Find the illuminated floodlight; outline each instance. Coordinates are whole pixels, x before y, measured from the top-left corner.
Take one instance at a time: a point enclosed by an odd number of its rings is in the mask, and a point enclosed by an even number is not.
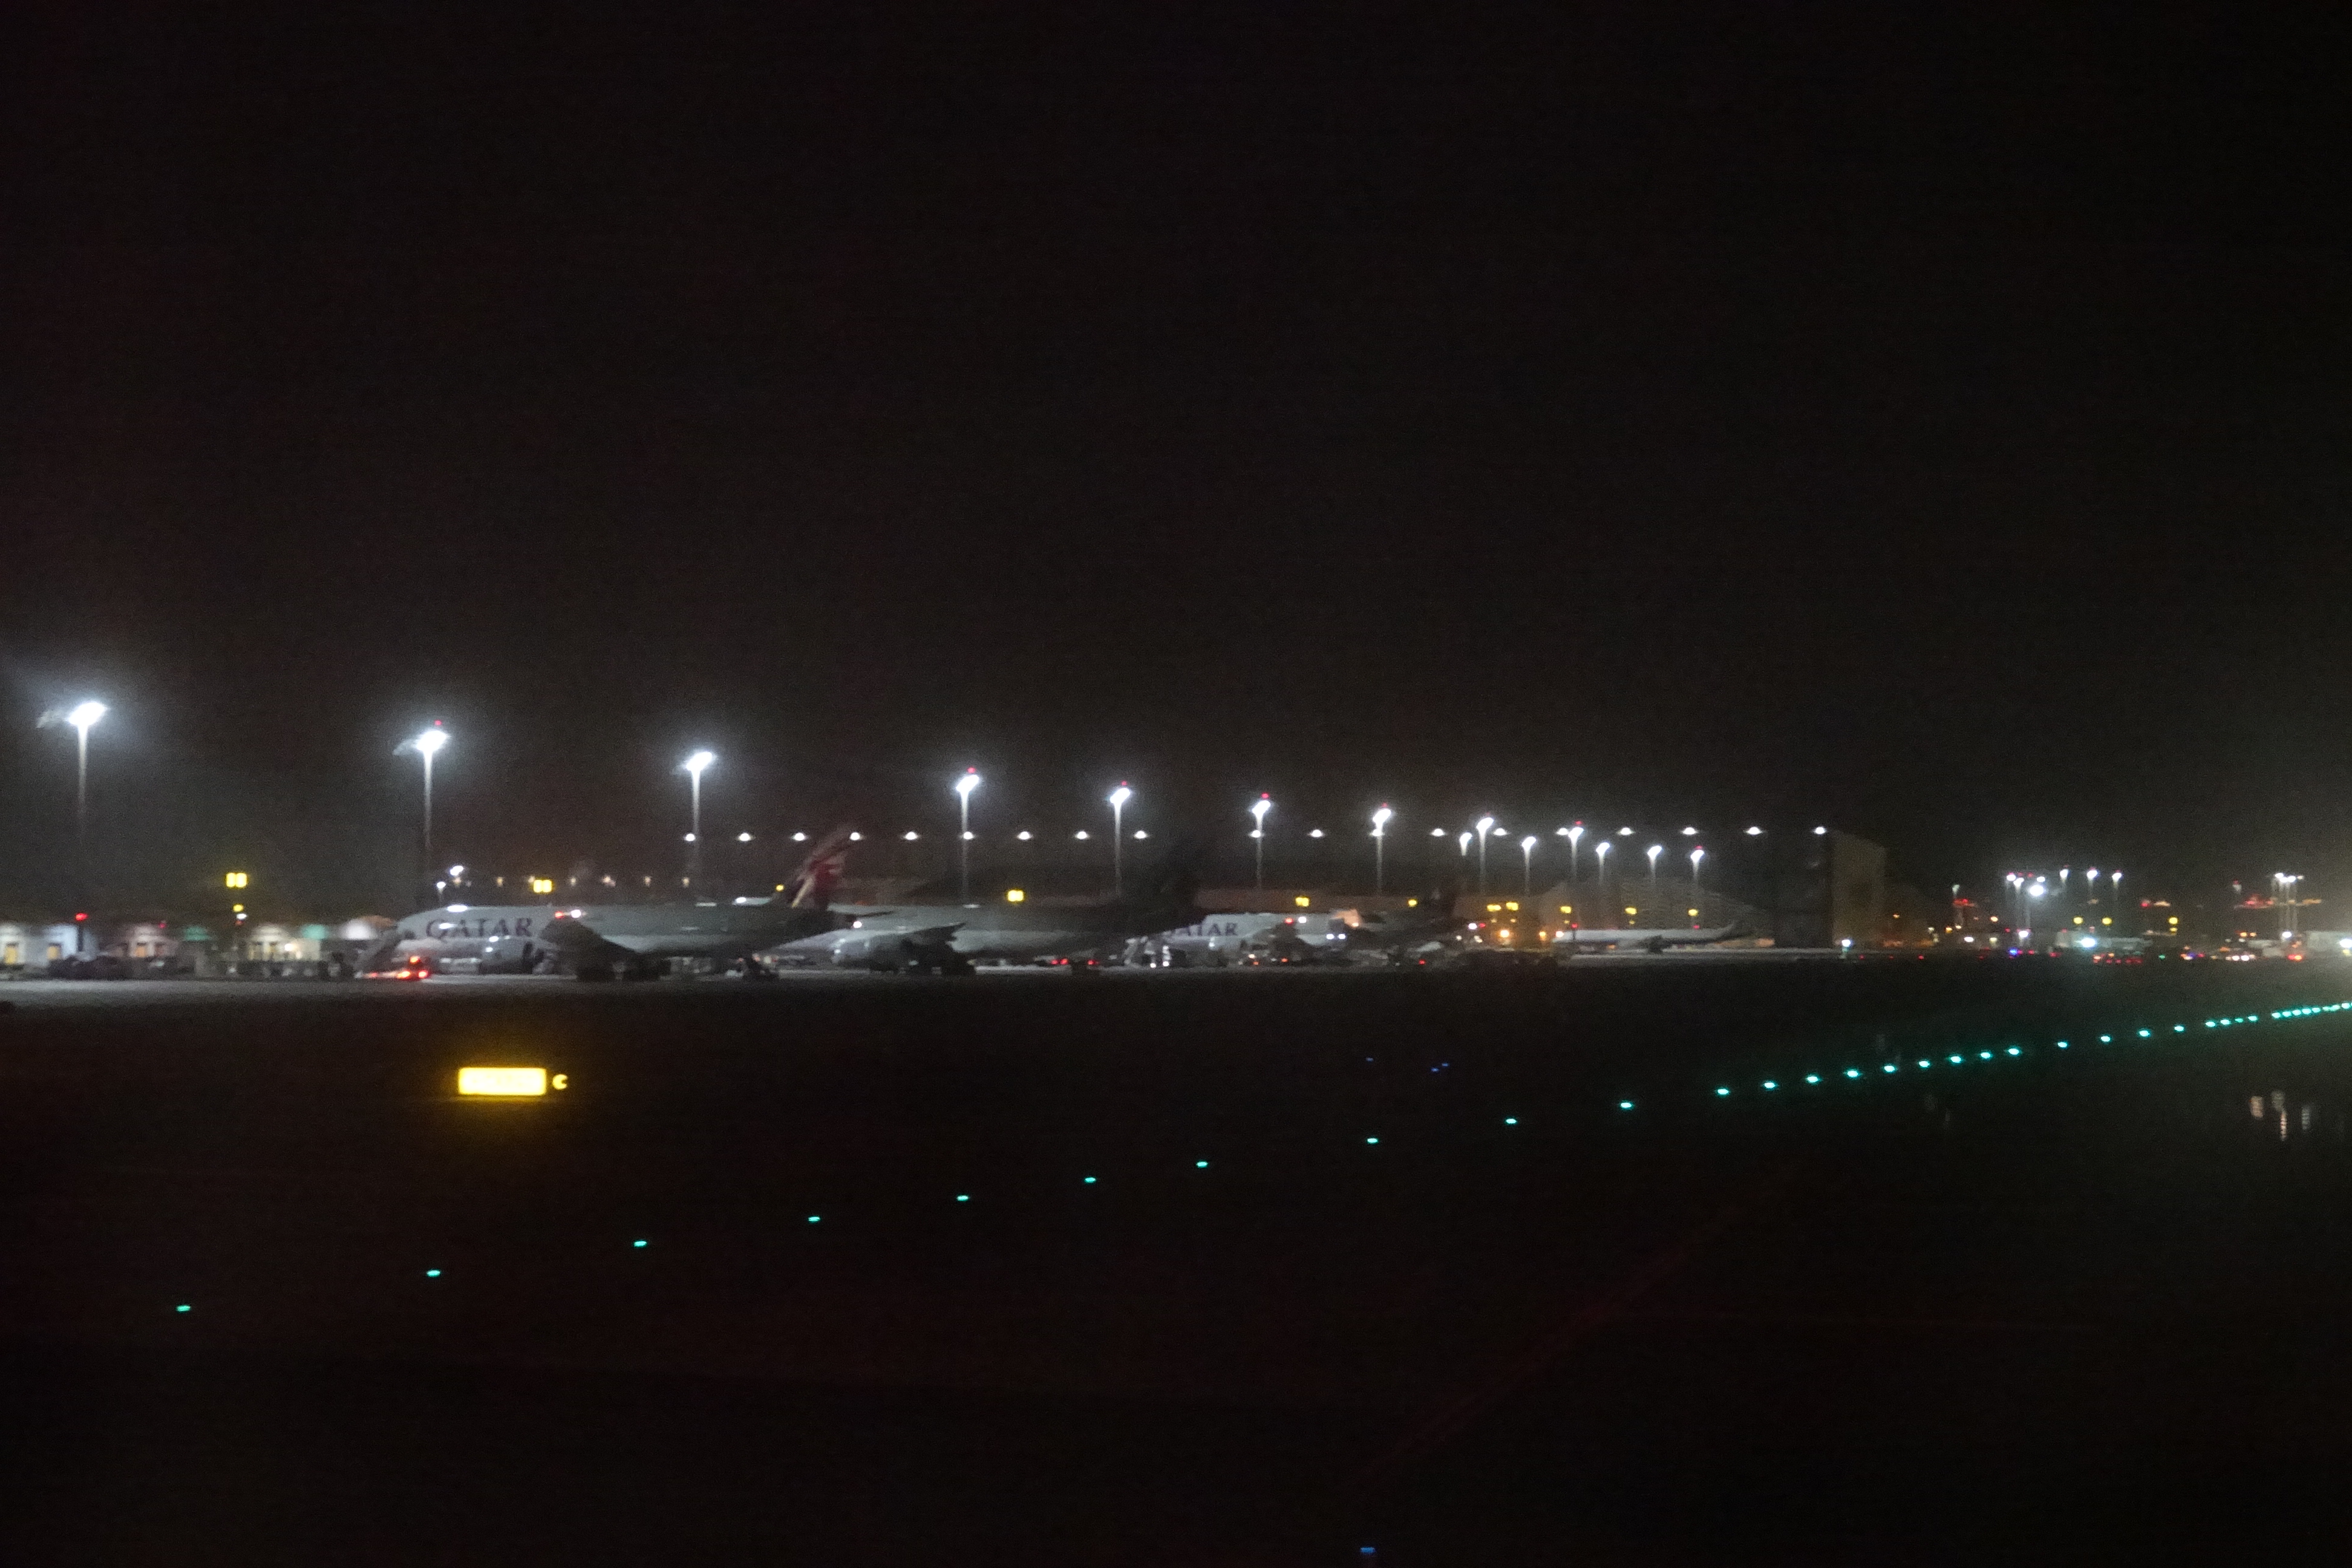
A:
[[[1692,837],[1696,836],[1699,830],[1694,826],[1687,826],[1680,831],[1682,837]]]
[[[953,787],[956,794],[968,799],[971,794],[982,784],[982,776],[978,774],[976,769],[968,768],[967,773],[959,778]]]
[[[1766,831],[1759,826],[1751,826],[1744,830],[1748,837],[1759,837]]]
[[[541,1098],[549,1092],[549,1075],[544,1068],[486,1067],[467,1067],[460,1069],[457,1076],[457,1092],[462,1096],[505,1098]]]
[[[688,756],[680,765],[683,770],[697,777],[718,760],[714,752],[707,749],[698,749]]]
[[[110,711],[107,705],[93,700],[78,704],[64,715],[68,723],[84,734]]]
[[[753,836],[750,831],[744,831],[738,834],[738,843],[749,843],[752,841]]]
[[[1018,887],[1006,889],[1005,898],[1008,903],[1019,903],[1025,900],[1025,891]]]

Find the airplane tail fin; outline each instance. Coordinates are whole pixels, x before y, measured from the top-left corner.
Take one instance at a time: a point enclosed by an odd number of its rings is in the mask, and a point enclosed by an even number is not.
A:
[[[1191,836],[1180,836],[1160,855],[1131,879],[1129,897],[1138,902],[1181,911],[1192,910],[1201,883],[1199,868],[1202,857],[1202,845]]]
[[[842,826],[821,837],[787,880],[781,898],[792,908],[827,909],[845,868],[851,830]]]

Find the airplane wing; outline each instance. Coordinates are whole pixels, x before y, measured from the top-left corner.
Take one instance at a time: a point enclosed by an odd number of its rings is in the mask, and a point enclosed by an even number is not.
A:
[[[862,921],[857,925],[787,942],[776,952],[821,957],[840,967],[877,967],[899,963],[911,957],[936,959],[949,952],[954,935],[961,927],[961,921],[921,926],[877,926]]]

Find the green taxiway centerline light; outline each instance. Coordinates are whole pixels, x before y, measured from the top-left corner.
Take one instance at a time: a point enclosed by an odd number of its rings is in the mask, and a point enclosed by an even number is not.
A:
[[[1954,1054],[1948,1058],[1952,1065],[1961,1065],[1965,1062],[1962,1055]]]
[[[1210,1162],[1203,1160],[1195,1162],[1195,1169],[1204,1169],[1208,1168]]]
[[[2021,1048],[2013,1046],[2007,1048],[2007,1054],[2011,1057],[2017,1057],[2021,1055]]]
[[[1095,1184],[1097,1179],[1095,1176],[1089,1175],[1083,1178],[1084,1184]]]
[[[1720,1097],[1727,1097],[1730,1095],[1732,1091],[1728,1087],[1718,1087],[1715,1092]]]
[[[1862,1076],[1859,1068],[1846,1068],[1844,1076],[1850,1079],[1858,1079]]]
[[[969,1194],[957,1194],[955,1201],[961,1203],[969,1201]]]
[[[1369,1145],[1378,1144],[1380,1141],[1378,1137],[1374,1136],[1369,1136],[1365,1139],[1365,1142]]]
[[[1816,1074],[1810,1074],[1806,1076],[1805,1081],[1809,1084],[1818,1084],[1821,1080],[1820,1076]]]
[[[1900,1071],[1899,1064],[1891,1063],[1884,1065],[1882,1071],[1890,1074]],[[1922,1062],[1922,1066],[1927,1065]]]
[[[1777,1089],[1778,1086],[1777,1082],[1773,1080],[1763,1080],[1761,1087],[1768,1091]]]
[[[174,1310],[178,1313],[189,1313],[192,1310],[192,1304],[183,1303],[175,1306]]]
[[[1631,1110],[1635,1109],[1635,1101],[1628,1100],[1619,1101],[1619,1110]]]
[[[807,1223],[815,1224],[820,1222],[821,1216],[817,1215],[811,1215],[807,1216]]]
[[[1514,1126],[1517,1124],[1517,1119],[1514,1117],[1506,1117],[1503,1121],[1504,1125],[1510,1126]]]
[[[436,1268],[425,1270],[425,1277],[430,1279],[436,1279],[442,1276],[443,1271]]]
[[[649,1244],[647,1240],[640,1238],[633,1241],[632,1245],[633,1248],[646,1248]]]

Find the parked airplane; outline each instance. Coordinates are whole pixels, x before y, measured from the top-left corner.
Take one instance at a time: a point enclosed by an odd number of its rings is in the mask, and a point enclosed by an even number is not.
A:
[[[1710,929],[1667,928],[1656,929],[1575,929],[1554,931],[1551,945],[1579,951],[1590,949],[1642,950],[1654,952],[1675,947],[1711,945],[1753,934],[1737,923]]]
[[[969,973],[976,961],[1026,963],[1066,957],[1108,956],[1133,939],[1197,923],[1202,915],[1192,903],[1198,881],[1189,869],[1189,853],[1181,846],[1139,879],[1135,893],[1084,902],[1031,902],[1015,889],[996,889],[987,901],[948,902],[928,896],[880,905],[833,905],[839,928],[782,943],[774,951],[780,958],[811,960],[840,967],[906,973]]]
[[[417,912],[401,920],[362,963],[362,971],[382,973],[412,959],[436,963],[471,959],[486,973],[529,973],[551,965],[584,980],[644,979],[661,973],[671,958],[698,958],[727,963],[839,926],[843,919],[828,909],[845,850],[848,832],[843,828],[821,840],[775,897],[732,902],[585,905],[482,906],[459,903]]]

